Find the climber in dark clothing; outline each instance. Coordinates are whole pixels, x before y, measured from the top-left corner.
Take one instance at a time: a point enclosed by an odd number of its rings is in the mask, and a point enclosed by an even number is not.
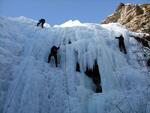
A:
[[[51,56],[53,56],[55,60],[55,64],[57,68],[57,52],[59,48],[60,47],[53,46],[51,49],[51,51],[48,58],[48,64],[49,62],[50,64]]]
[[[38,23],[37,22],[37,26],[41,25],[42,28],[44,28],[45,19],[40,19]]]
[[[127,53],[126,48],[124,42],[124,37],[122,35],[118,37],[114,37],[119,40],[119,47],[120,51],[123,51],[126,55]]]

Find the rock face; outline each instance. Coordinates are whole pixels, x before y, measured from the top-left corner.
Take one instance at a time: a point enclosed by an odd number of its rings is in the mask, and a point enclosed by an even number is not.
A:
[[[137,32],[147,33],[150,34],[150,4],[138,4],[140,5],[134,4],[126,4],[120,3],[117,8],[115,12],[110,16],[106,18],[107,19],[103,21],[102,24],[112,23],[117,22],[123,25],[124,25],[131,30]]]

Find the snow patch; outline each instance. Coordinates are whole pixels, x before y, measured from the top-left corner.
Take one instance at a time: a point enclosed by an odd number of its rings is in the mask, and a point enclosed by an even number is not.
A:
[[[54,25],[54,27],[69,27],[82,26],[86,26],[83,24],[78,20],[70,20],[60,25]]]

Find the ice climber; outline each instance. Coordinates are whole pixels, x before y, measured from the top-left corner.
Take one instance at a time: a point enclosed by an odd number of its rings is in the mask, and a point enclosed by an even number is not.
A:
[[[38,27],[40,25],[43,29],[44,27],[45,19],[40,19],[38,23],[37,24]]]
[[[126,55],[127,53],[126,48],[124,42],[124,38],[121,34],[119,37],[114,37],[119,40],[119,48],[121,52],[123,51]]]
[[[51,57],[52,55],[54,57],[55,61],[56,68],[58,66],[57,62],[58,64],[57,59],[57,52],[59,48],[60,47],[53,46],[51,49],[51,51],[48,58],[48,63],[50,63]]]

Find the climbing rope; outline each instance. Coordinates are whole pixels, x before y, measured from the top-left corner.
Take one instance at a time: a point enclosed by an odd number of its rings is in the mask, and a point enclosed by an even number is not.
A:
[[[65,81],[66,85],[66,91],[68,104],[68,113],[71,113],[71,108],[69,94],[69,86],[67,74],[67,68],[66,67],[67,67],[66,63],[67,55],[67,51],[66,53],[67,49],[66,42],[65,44],[65,71],[64,69],[65,73],[64,76],[65,74],[65,79],[66,83]],[[64,31],[63,33],[63,38],[64,36]],[[65,39],[65,41],[66,41],[66,40]]]

